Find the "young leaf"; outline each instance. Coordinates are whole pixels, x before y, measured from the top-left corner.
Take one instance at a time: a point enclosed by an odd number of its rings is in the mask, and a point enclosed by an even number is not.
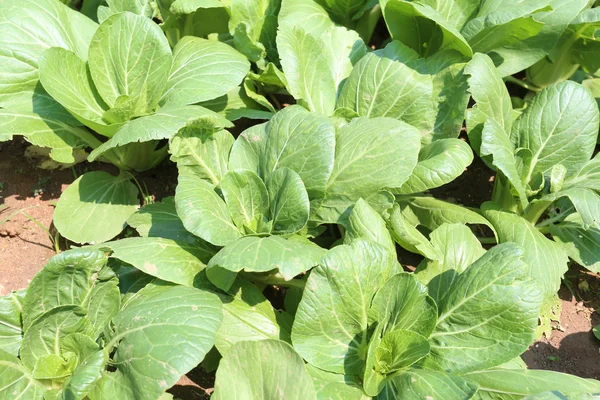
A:
[[[58,231],[66,238],[77,243],[101,243],[112,239],[122,231],[126,224],[127,219],[135,212],[139,204],[138,195],[138,190],[135,185],[131,183],[128,175],[113,176],[105,172],[97,171],[84,174],[77,179],[63,192],[56,206],[53,221]],[[96,221],[96,224],[89,224],[88,221]]]
[[[301,178],[296,172],[288,168],[281,168],[271,173],[267,181],[267,185],[272,223],[271,233],[283,235],[296,233],[304,227],[309,220],[310,207],[309,198]]]
[[[364,362],[363,355],[366,351],[368,335],[368,312],[371,301],[377,290],[386,280],[396,272],[396,268],[386,249],[378,244],[364,241],[356,241],[348,245],[338,246],[329,251],[323,258],[320,265],[311,272],[300,304],[297,311],[292,331],[292,341],[296,350],[311,364],[326,371],[345,374],[349,376],[361,374]]]
[[[395,252],[395,245],[386,226],[385,222],[382,218],[366,201],[361,198],[356,202],[348,219],[346,234],[344,238],[344,244],[348,244],[354,241],[361,239],[381,244],[391,252]]]
[[[306,371],[304,362],[291,346],[279,340],[243,341],[233,346],[221,361],[216,375],[215,390],[212,397],[216,400],[237,400],[259,398],[265,398],[270,399],[283,398],[291,400],[316,400],[316,394],[310,377]]]
[[[427,338],[413,331],[409,330],[396,329],[385,334],[382,339],[376,350],[374,366],[375,370],[384,374],[389,374],[407,368],[423,358],[429,353],[430,347]]]
[[[113,320],[114,330],[106,347],[108,353],[117,345],[113,358],[116,371],[104,375],[101,381],[110,380],[120,381],[130,388],[135,388],[136,397],[118,397],[126,399],[138,397],[147,398],[156,398],[167,389],[176,383],[179,378],[197,365],[214,345],[215,333],[220,325],[222,318],[221,304],[217,296],[206,291],[180,286],[154,286],[150,285],[139,291],[125,306]]]
[[[203,249],[194,244],[179,243],[169,239],[159,238],[128,238],[108,243],[101,246],[112,251],[111,257],[127,263],[149,275],[154,276],[164,281],[192,287],[196,276],[205,266],[201,259],[210,260],[210,255],[205,253]]]
[[[221,181],[220,186],[230,214],[233,221],[241,231],[246,227],[254,230],[262,220],[270,215],[269,208],[269,198],[266,187],[262,180],[255,173],[245,170],[240,171],[231,171],[226,174]]]
[[[233,242],[242,235],[232,221],[226,204],[216,192],[214,186],[194,174],[184,170],[180,174],[175,196],[176,209],[186,229],[205,240],[217,246],[224,246]]]
[[[65,383],[64,383],[61,394],[57,397],[62,400],[84,398],[94,387],[97,381],[100,379],[102,372],[106,366],[107,357],[104,351],[97,351],[89,356],[75,368],[71,376]]]
[[[542,300],[542,293],[534,282],[528,277],[528,266],[522,262],[523,250],[516,245],[507,243],[496,246],[490,250],[453,281],[448,289],[448,294],[438,302],[439,314],[436,328],[430,337],[431,349],[430,358],[447,371],[465,372],[490,368],[506,362],[522,353],[532,341]],[[479,318],[473,319],[474,314]]]
[[[173,57],[173,62],[167,84],[167,88],[160,100],[161,104],[185,105],[192,104],[217,98],[226,94],[232,89],[239,85],[250,69],[250,65],[243,55],[224,43],[187,36],[181,39],[174,48]]]
[[[165,89],[172,61],[171,51],[168,42],[159,27],[151,20],[143,16],[126,12],[113,15],[101,24],[90,43],[89,56],[89,67],[92,78],[99,93],[110,108],[114,107],[118,98],[124,95],[128,96],[134,101],[133,108],[135,114],[142,115],[154,111]]]

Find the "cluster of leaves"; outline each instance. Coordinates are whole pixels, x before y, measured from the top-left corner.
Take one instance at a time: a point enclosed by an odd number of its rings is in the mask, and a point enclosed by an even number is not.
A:
[[[52,159],[70,165],[82,157],[112,163],[121,171],[117,177],[99,170],[82,175],[61,195],[53,219],[58,232],[77,244],[92,244],[55,256],[26,289],[0,301],[0,399],[22,396],[37,399],[155,399],[197,364],[216,372],[214,399],[284,398],[289,399],[456,399],[577,398],[600,391],[600,382],[552,372],[527,370],[519,357],[545,326],[569,258],[595,272],[600,272],[600,156],[595,155],[600,125],[596,31],[600,26],[599,9],[587,0],[379,0],[83,0],[0,0],[0,58],[6,61],[0,75],[0,141],[20,134],[31,144],[48,148]],[[429,192],[460,177],[477,156],[496,173],[491,201],[470,208],[431,197]],[[154,167],[167,158],[178,166],[175,195],[139,208],[140,186],[134,174]],[[397,246],[424,258],[413,273],[405,272],[397,259]],[[265,298],[264,288],[276,286],[284,304]],[[140,235],[114,241],[127,224]],[[504,81],[519,85],[522,97],[511,96]],[[240,129],[240,119],[269,121]]]

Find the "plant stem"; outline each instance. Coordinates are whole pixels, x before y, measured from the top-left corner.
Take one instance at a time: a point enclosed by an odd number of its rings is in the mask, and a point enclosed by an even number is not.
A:
[[[511,76],[509,76],[504,78],[505,81],[508,82],[518,85],[526,89],[537,93],[543,90],[535,86],[529,84],[521,80],[515,78]]]
[[[496,244],[497,242],[496,238],[492,237],[477,237],[477,238],[481,244]]]

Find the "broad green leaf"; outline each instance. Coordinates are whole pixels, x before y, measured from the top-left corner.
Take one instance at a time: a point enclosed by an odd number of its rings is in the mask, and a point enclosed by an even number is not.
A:
[[[38,360],[42,359],[46,356],[55,356],[62,360],[61,353],[60,344],[67,334],[84,332],[86,323],[85,310],[79,306],[73,305],[65,305],[53,308],[36,319],[28,328],[24,335],[20,353],[20,358],[23,363],[29,370],[33,370]]]
[[[588,229],[590,226],[600,228],[600,194],[592,190],[584,188],[575,187],[562,191],[549,194],[531,202],[531,207],[544,206],[548,206],[555,201],[563,197],[567,197],[580,215],[584,229]]]
[[[510,142],[510,138],[501,126],[495,120],[491,119],[484,124],[481,134],[481,142],[480,153],[482,157],[491,156],[493,165],[506,177],[512,186],[516,190],[522,210],[526,208],[528,204],[527,194],[525,186],[521,179],[521,175],[518,166],[519,165],[515,152],[514,145]],[[504,190],[512,190],[509,187]]]
[[[396,268],[386,248],[375,243],[363,241],[356,241],[350,244],[334,247],[323,258],[320,265],[312,271],[308,279],[302,299],[297,310],[292,331],[292,341],[296,350],[311,364],[318,368],[331,372],[340,373],[350,376],[360,376],[367,348],[368,330],[368,312],[371,301],[377,290],[386,280],[396,272]]]
[[[323,6],[331,16],[332,20],[341,24],[348,24],[352,21],[357,19],[369,8],[373,6],[373,2],[369,0],[349,0],[345,1],[333,0],[314,0]]]
[[[4,297],[0,297],[0,352],[5,352],[13,356],[18,356],[19,350],[22,340],[23,330],[21,320],[22,305],[24,292],[13,292],[9,295]]]
[[[153,10],[151,0],[105,0],[112,13],[126,12],[130,12],[135,14],[142,15],[148,18],[152,18]]]
[[[194,244],[183,243],[163,238],[127,238],[107,243],[101,247],[112,250],[111,257],[127,263],[149,275],[156,277],[164,281],[171,282],[186,286],[193,286],[195,276],[206,267],[200,259],[207,258],[203,249]]]
[[[280,26],[292,27],[296,25],[301,25],[306,28],[306,32],[314,37],[319,37],[326,31],[332,28],[334,24],[327,12],[317,1],[306,1],[282,0],[282,4],[280,12],[278,16],[278,21]],[[312,23],[303,23],[308,20]]]
[[[272,223],[271,233],[276,234],[292,234],[298,232],[305,226],[309,219],[310,207],[309,198],[302,180],[296,172],[288,168],[279,168],[269,175],[266,186],[269,198],[270,212]]]
[[[267,339],[285,339],[286,332],[279,326],[277,312],[256,286],[246,280],[238,279],[227,295],[220,295],[223,306],[223,321],[216,335],[215,346],[224,357],[231,347],[239,342],[248,341],[257,341]]]
[[[392,373],[399,370],[407,368],[423,358],[429,353],[430,347],[427,338],[411,330],[396,329],[385,334],[376,350],[376,358],[374,368],[379,372],[386,374]]]
[[[13,400],[21,398],[29,400],[43,400],[43,394],[46,390],[42,383],[34,379],[31,375],[30,371],[23,366],[17,356],[5,352],[0,349],[0,387],[2,387],[2,391],[0,391],[0,400]]]
[[[436,10],[426,5],[398,0],[383,0],[381,4],[385,21],[393,39],[403,42],[422,56],[426,57],[438,51],[447,50],[454,50],[468,57],[473,55],[472,49],[457,29]]]
[[[139,204],[138,195],[138,190],[127,175],[113,176],[105,172],[97,171],[84,174],[72,183],[62,194],[57,204],[53,219],[53,223],[62,236],[76,243],[101,243],[112,239],[122,231],[126,224],[127,219],[135,212]],[[89,221],[94,221],[93,225]]]
[[[235,87],[225,95],[211,100],[199,103],[199,105],[216,112],[231,121],[235,121],[244,118],[260,120],[267,120],[271,118],[274,110],[269,103],[259,102],[252,98],[249,91],[243,87]]]
[[[600,272],[600,229],[596,228],[584,229],[581,219],[576,213],[561,223],[556,225],[550,225],[550,231],[555,241],[563,244],[568,255],[572,259],[589,270],[597,273]]]
[[[473,263],[482,256],[485,252],[479,241],[467,226],[460,224],[443,224],[432,232],[430,236],[431,243],[438,252],[440,258],[433,260],[424,260],[417,268],[415,272],[415,277],[418,281],[428,285],[428,293],[438,304],[447,293],[447,289],[451,287],[453,281]]]
[[[254,172],[245,170],[239,171],[230,171],[224,176],[220,184],[221,190],[231,217],[236,226],[241,230],[245,227],[256,230],[259,223],[265,218],[269,216],[269,198],[265,184]]]
[[[466,118],[466,122],[469,138],[474,149],[478,153],[480,153],[481,139],[482,131],[485,123],[490,120],[494,120],[501,129],[497,134],[504,132],[506,136],[511,132],[511,128],[513,123],[511,100],[507,89],[492,60],[485,54],[476,53],[465,68],[465,74],[469,76],[468,80],[469,90],[475,103],[472,109],[467,112]]]
[[[499,243],[510,242],[516,243],[525,249],[523,261],[528,265],[529,274],[540,286],[545,296],[556,293],[560,287],[562,275],[567,271],[568,257],[562,247],[546,237],[527,221],[518,215],[495,209],[491,206],[487,207],[484,204],[483,213],[494,226],[498,234]]]
[[[235,47],[252,61],[260,64],[265,62],[265,58],[276,62],[277,58],[276,38],[277,32],[277,16],[281,2],[280,0],[263,0],[250,2],[243,0],[232,0],[230,8],[231,12],[231,17],[229,21],[229,29],[233,36]]]
[[[97,148],[90,154],[89,161],[94,161],[105,152],[111,149],[128,144],[138,142],[148,142],[153,140],[170,139],[182,128],[200,120],[208,118],[210,119],[214,118],[215,124],[224,127],[229,127],[233,125],[223,117],[203,107],[191,105],[185,106],[164,107],[154,114],[136,119],[126,124],[108,141]]]
[[[335,106],[337,90],[334,77],[330,69],[329,60],[321,42],[299,26],[293,28],[287,27],[279,30],[277,37],[277,44],[282,66],[287,80],[289,93],[297,100],[301,100],[308,110],[328,116],[333,114]]]
[[[179,174],[175,197],[176,208],[185,228],[192,233],[217,246],[224,246],[233,242],[242,235],[232,221],[226,204],[216,192],[214,186],[197,176],[185,171]]]
[[[299,106],[290,106],[277,113],[270,121],[266,127],[267,133],[263,156],[259,161],[260,165],[261,175],[266,178],[277,169],[286,167],[296,172],[302,180],[311,200],[323,196],[330,175],[333,168],[336,142],[334,126],[330,120],[323,116],[309,112]]]
[[[336,136],[336,151],[334,167],[327,185],[325,198],[320,208],[316,213],[316,218],[324,222],[336,222],[347,212],[349,207],[361,197],[366,199],[375,192],[383,188],[397,188],[402,186],[410,176],[417,162],[418,150],[420,146],[420,134],[415,128],[405,123],[389,118],[376,118],[370,119],[362,117],[355,119],[338,130]],[[373,163],[372,159],[377,159],[378,163]]]
[[[452,181],[462,174],[466,168],[473,160],[473,154],[469,145],[463,140],[449,138],[434,141],[430,144],[422,148],[419,154],[419,159],[412,174],[406,182],[398,189],[392,191],[398,194],[409,194],[421,192],[441,186]]]
[[[152,20],[145,17],[126,12],[117,14],[110,17],[100,25],[90,44],[89,55],[89,65],[90,73],[98,92],[110,108],[115,106],[119,97],[128,95],[133,101],[133,110],[136,115],[142,115],[154,111],[166,87],[172,60],[171,50],[167,41],[161,30]]]
[[[503,369],[492,369],[494,370],[472,372],[464,375],[463,378],[480,385],[478,394],[482,400],[494,399],[511,400],[521,399],[525,396],[555,390],[572,394],[596,393],[600,392],[600,384],[597,380],[579,378],[575,376],[552,371],[515,369],[517,370]]]
[[[495,246],[480,258],[455,279],[447,289],[448,293],[438,302],[439,316],[436,328],[430,337],[431,349],[430,358],[444,370],[456,372],[466,372],[494,367],[510,360],[522,353],[529,345],[533,339],[542,300],[542,293],[534,281],[530,280],[528,271],[529,267],[522,260],[524,251],[515,245],[507,243]]]
[[[378,243],[384,246],[391,252],[395,252],[395,245],[386,226],[385,222],[382,218],[366,201],[361,198],[356,202],[348,219],[347,229],[344,238],[344,243],[348,244],[356,240],[362,239]]]
[[[58,306],[71,305],[87,308],[92,293],[103,280],[108,280],[100,272],[106,263],[106,257],[102,252],[92,249],[75,249],[61,253],[51,258],[41,271],[32,279],[27,292],[23,300],[23,307],[22,316],[24,330],[27,331],[33,322],[43,314]],[[116,292],[118,304],[118,288]]]
[[[100,141],[96,138],[88,131],[79,127],[68,124],[58,119],[54,119],[50,117],[43,117],[38,114],[20,111],[15,111],[0,109],[0,127],[6,136],[6,140],[12,139],[13,135],[22,135],[28,142],[37,146],[50,148],[50,157],[56,161],[67,164],[75,163],[74,151],[78,148],[100,145]]]
[[[351,72],[354,66],[367,52],[367,48],[357,32],[338,26],[334,26],[320,36],[320,43],[324,44],[324,49],[327,53],[327,58],[330,70],[333,75],[336,93],[339,93],[339,89]]]
[[[52,47],[59,47],[75,52],[82,60],[87,60],[88,46],[98,25],[80,13],[55,0],[26,0],[21,2],[3,1],[0,7],[0,62],[3,66],[0,76],[0,107],[7,108],[18,102],[29,100],[36,89],[38,82],[38,59],[45,50]]]
[[[240,134],[232,147],[229,159],[229,170],[248,170],[260,174],[260,166],[259,168],[260,159],[263,155],[267,137],[266,129],[267,123],[263,123],[250,127]]]
[[[209,100],[225,95],[232,89],[239,85],[248,72],[250,65],[243,55],[224,43],[188,36],[178,42],[174,49],[173,56],[173,62],[167,84],[167,88],[161,99],[161,104],[187,105]]]
[[[180,130],[179,133],[172,138],[169,146],[169,150],[171,154],[171,161],[176,162],[180,170],[184,169],[197,176],[210,182],[214,185],[217,185],[228,171],[227,164],[228,155],[234,142],[233,136],[227,131],[222,129],[214,124],[214,120],[209,118],[199,120]]]
[[[359,116],[370,117],[388,117],[403,121],[418,128],[424,137],[433,131],[433,124],[435,120],[435,111],[432,98],[433,94],[433,84],[431,75],[422,74],[410,65],[405,64],[408,60],[386,58],[384,53],[370,53],[360,60],[343,86],[338,103],[338,107],[344,107],[355,111]]]
[[[345,376],[340,374],[335,374],[318,369],[310,364],[306,364],[306,369],[312,379],[313,384],[316,390],[317,400],[369,400],[372,398],[364,394],[363,390],[356,384],[345,380]]]
[[[516,148],[522,148],[529,149],[533,154],[524,181],[528,182],[535,172],[544,173],[557,164],[561,164],[566,167],[568,175],[578,171],[591,157],[595,148],[598,134],[600,119],[600,114],[595,100],[587,90],[575,82],[567,81],[550,86],[538,94],[515,122],[511,134],[511,138]]]
[[[475,17],[480,6],[481,0],[424,0],[420,2],[435,9],[443,16],[445,20],[451,22],[456,29],[460,30],[467,22]]]
[[[435,302],[427,295],[427,287],[414,279],[413,275],[402,273],[393,276],[384,283],[373,298],[369,314],[369,321],[384,324],[383,332],[385,333],[397,330],[410,330],[428,338],[435,327],[437,318],[437,308]]]
[[[178,286],[147,286],[136,294],[113,320],[114,329],[106,348],[109,352],[117,344],[113,359],[117,371],[110,373],[113,379],[121,380],[135,390],[135,398],[156,398],[167,389],[174,385],[181,376],[188,372],[200,362],[214,345],[215,334],[222,321],[221,305],[217,296],[211,293],[193,288]],[[118,397],[126,400],[131,397]]]
[[[277,340],[264,340],[241,342],[234,345],[221,361],[216,375],[215,390],[212,397],[216,400],[268,399],[279,400],[312,400],[316,399],[315,391],[310,377],[306,371],[304,362],[291,346],[284,342]]]
[[[128,219],[127,223],[137,231],[140,236],[145,237],[157,237],[169,239],[184,243],[194,243],[197,239],[194,235],[185,229],[181,220],[177,214],[173,197],[165,197],[162,201],[146,205],[139,210]]]
[[[82,59],[72,52],[59,47],[54,47],[45,51],[39,59],[39,69],[40,81],[48,93],[82,123],[88,126],[103,135],[109,137],[113,136],[123,124],[119,123],[111,124],[103,119],[107,107],[99,96],[90,77],[87,65]]]
[[[211,269],[217,267],[225,269],[229,271],[238,272],[243,270],[247,272],[260,272],[277,271],[287,280],[291,280],[297,275],[308,270],[318,264],[325,250],[309,241],[302,241],[273,236],[264,237],[248,236],[237,240],[221,249],[209,262],[207,272],[210,278]],[[228,286],[221,289],[228,290]]]
[[[563,189],[567,189],[573,187],[585,188],[595,190],[599,190],[600,186],[600,156],[596,155],[593,159],[586,163],[581,169],[571,176],[567,178],[563,185]]]
[[[446,372],[423,369],[414,369],[395,376],[391,381],[377,397],[378,400],[390,400],[395,399],[418,400],[425,399],[429,397],[433,399],[462,400],[474,398],[475,394],[478,393],[478,385],[463,378]]]
[[[441,257],[437,249],[433,247],[427,237],[417,229],[418,221],[415,221],[415,218],[408,218],[405,214],[406,206],[401,206],[398,204],[394,204],[388,223],[391,235],[395,242],[399,244],[403,248],[414,253],[420,254],[429,259],[435,260]]]

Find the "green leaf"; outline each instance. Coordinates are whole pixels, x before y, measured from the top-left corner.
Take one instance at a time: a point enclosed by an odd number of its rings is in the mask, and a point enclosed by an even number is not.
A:
[[[348,244],[354,241],[362,239],[380,244],[387,248],[390,252],[395,252],[395,245],[386,226],[385,222],[382,218],[366,201],[361,198],[356,202],[348,219],[347,229],[344,238],[344,244]]]
[[[75,249],[58,254],[50,259],[43,269],[32,279],[27,292],[23,300],[23,309],[22,314],[24,331],[28,330],[32,323],[43,314],[61,305],[70,305],[88,308],[92,294],[102,282],[110,280],[115,274],[100,273],[106,263],[106,256],[100,251],[93,249]],[[116,297],[117,311],[119,300],[119,292],[117,288]]]
[[[480,385],[479,394],[483,400],[492,399],[501,399],[512,400],[521,399],[525,396],[554,390],[574,394],[595,393],[600,392],[600,384],[597,380],[579,378],[575,376],[551,371],[515,369],[517,370],[503,369],[494,369],[496,370],[479,371],[466,374],[463,378]]]
[[[403,121],[418,128],[424,137],[433,130],[433,122],[435,121],[434,106],[432,99],[433,93],[433,84],[431,75],[423,74],[408,64],[408,59],[388,58],[385,53],[376,52],[368,54],[359,61],[342,88],[337,106],[347,108],[355,111],[359,116],[370,117],[388,117]]]
[[[249,341],[257,341],[267,339],[285,339],[286,332],[280,327],[277,321],[277,312],[256,286],[246,280],[239,278],[229,291],[229,295],[220,295],[223,305],[223,322],[217,332],[215,344],[220,354],[226,356],[230,348],[238,342]]]
[[[278,340],[255,341],[241,342],[231,347],[229,351],[221,361],[216,375],[215,390],[212,397],[216,400],[229,400],[262,398],[269,399],[283,398],[291,400],[311,400],[316,399],[315,391],[310,377],[306,371],[304,362],[291,346]]]
[[[104,172],[96,171],[84,174],[72,183],[62,194],[57,204],[54,214],[53,223],[62,236],[76,243],[101,243],[112,239],[122,231],[126,224],[127,219],[134,213],[139,205],[138,190],[134,184],[130,182],[128,174],[116,177]],[[91,225],[89,221],[95,221]]]
[[[252,62],[263,63],[265,58],[273,61],[277,60],[276,36],[277,34],[277,15],[279,11],[281,0],[264,0],[249,2],[242,0],[233,0],[230,7],[231,13],[231,17],[229,21],[229,28],[234,37],[234,43],[237,49],[248,57]]]
[[[88,46],[98,25],[80,13],[54,0],[26,0],[22,2],[3,2],[0,8],[0,62],[3,66],[0,76],[0,107],[7,108],[18,102],[30,100],[38,83],[38,59],[45,50],[52,47],[60,47],[75,52],[82,60],[87,60]]]
[[[135,396],[117,398],[156,398],[167,389],[174,385],[181,376],[200,363],[206,354],[214,345],[215,334],[222,321],[221,305],[217,296],[211,293],[193,288],[178,286],[156,286],[150,285],[139,291],[113,320],[114,330],[105,349],[110,352],[114,345],[118,345],[112,358],[117,371],[104,375],[101,381],[112,379],[123,382],[130,388],[135,388]]]
[[[465,170],[473,161],[473,154],[471,148],[465,141],[457,139],[450,138],[437,140],[422,148],[419,154],[419,160],[412,174],[409,178],[399,189],[393,190],[394,193],[401,194],[409,194],[416,193],[439,187],[452,181],[461,175]]]
[[[356,241],[348,245],[343,245],[332,248],[323,258],[319,266],[312,271],[308,279],[302,299],[297,310],[292,332],[292,341],[296,350],[311,364],[323,370],[353,376],[361,375],[367,348],[368,330],[368,312],[371,301],[377,290],[386,280],[396,272],[396,267],[387,250],[378,244],[364,241]]]
[[[250,69],[250,65],[244,56],[231,47],[221,42],[186,36],[180,40],[174,48],[173,57],[173,62],[167,84],[167,88],[161,99],[161,104],[187,105],[213,99],[225,95],[231,90],[239,85]]]
[[[546,206],[563,197],[567,197],[580,215],[584,229],[587,229],[591,226],[596,228],[600,228],[600,194],[592,190],[576,187],[544,196],[538,200],[532,201],[532,207],[536,206],[538,203],[543,206]]]
[[[38,400],[43,400],[43,394],[46,390],[42,383],[34,379],[29,372],[21,363],[17,356],[9,354],[0,349],[0,384],[3,390],[0,393],[0,400],[11,400],[16,399],[20,396],[25,399]]]
[[[127,223],[137,231],[140,236],[145,237],[159,237],[173,240],[184,243],[194,243],[197,239],[195,236],[185,229],[181,220],[177,214],[173,197],[166,197],[160,202],[145,205],[128,219]]]
[[[325,9],[316,1],[305,1],[299,2],[291,0],[282,0],[282,6],[278,17],[278,21],[280,26],[292,27],[298,25],[303,25],[307,32],[314,37],[319,37],[326,31],[335,25]],[[310,24],[300,22],[310,19]]]
[[[271,118],[274,110],[269,103],[260,102],[252,97],[255,95],[244,87],[235,87],[225,95],[211,100],[199,103],[202,106],[218,113],[231,121],[235,121],[244,118],[260,120],[267,120]]]
[[[431,349],[431,359],[446,371],[463,372],[479,370],[494,367],[510,360],[524,352],[533,339],[543,294],[529,277],[528,267],[522,260],[524,251],[515,245],[506,243],[496,246],[490,250],[455,279],[447,289],[448,293],[438,303],[439,314],[437,327],[430,337]]]
[[[417,229],[418,221],[406,215],[406,210],[411,211],[404,205],[394,204],[388,223],[391,235],[395,242],[399,244],[403,248],[414,253],[420,254],[429,259],[435,260],[441,258],[438,252],[432,245],[426,236]]]
[[[23,291],[19,292],[13,292],[9,295],[4,297],[0,297],[0,352],[5,352],[13,356],[18,356],[19,350],[22,340],[23,329],[22,327],[21,320],[22,304],[24,293]]]
[[[396,399],[417,400],[426,399],[428,396],[434,399],[461,400],[474,398],[475,394],[478,393],[478,385],[463,378],[446,372],[423,369],[414,369],[395,376],[391,382],[387,384],[383,391],[377,397],[378,400],[389,400]]]
[[[467,129],[470,141],[474,149],[478,154],[480,153],[481,139],[482,131],[485,123],[491,120],[497,123],[500,128],[497,134],[504,132],[507,137],[511,130],[513,119],[512,115],[513,111],[510,96],[506,87],[492,60],[485,54],[476,53],[465,68],[465,74],[469,76],[468,80],[469,90],[475,103],[472,109],[467,112],[466,119]]]
[[[283,235],[296,233],[304,227],[309,220],[310,206],[309,198],[301,178],[296,172],[288,168],[280,168],[269,175],[266,186],[268,192],[272,223],[271,233]]]
[[[572,259],[589,270],[597,273],[600,272],[600,229],[596,228],[585,229],[580,217],[576,214],[574,214],[561,223],[556,225],[550,225],[550,231],[555,241],[563,244],[568,255]]]
[[[187,230],[207,241],[218,246],[224,246],[233,242],[242,235],[232,221],[226,204],[216,192],[214,186],[197,176],[183,170],[179,175],[175,198],[177,212]]]
[[[413,331],[398,329],[385,334],[376,350],[375,370],[382,373],[387,374],[406,368],[425,357],[430,352],[430,347],[427,338]]]
[[[485,252],[479,241],[467,226],[460,224],[443,224],[432,232],[430,236],[431,243],[438,253],[440,257],[437,259],[427,259],[420,263],[415,272],[415,277],[418,281],[428,285],[428,293],[438,304],[444,296],[448,294],[447,290],[451,287],[453,281],[473,263],[482,256]]]
[[[229,170],[248,170],[260,174],[259,162],[264,152],[267,136],[266,129],[267,123],[251,126],[239,135],[232,148],[229,159]]]
[[[279,168],[288,168],[296,172],[302,180],[311,200],[323,196],[330,175],[333,168],[336,142],[334,125],[328,118],[308,111],[299,106],[290,106],[275,114],[266,127],[266,140],[263,152],[264,156],[259,159],[261,175],[266,178]]]
[[[529,274],[541,287],[545,296],[556,293],[560,287],[562,275],[567,271],[568,257],[563,248],[543,235],[530,223],[518,215],[506,212],[484,205],[483,214],[494,226],[498,234],[499,243],[510,242],[516,243],[525,249],[523,261],[529,266]]]
[[[40,81],[43,85],[45,90],[58,102],[70,112],[78,120],[104,136],[111,137],[118,131],[122,123],[109,124],[103,117],[107,107],[97,93],[90,76],[87,64],[77,54],[62,48],[54,47],[45,51],[39,59]]]
[[[233,136],[227,131],[215,125],[215,121],[209,118],[199,120],[180,130],[179,133],[172,138],[169,146],[169,150],[171,154],[171,161],[176,162],[180,170],[184,169],[197,176],[210,182],[214,185],[217,185],[228,171],[227,164],[228,155],[234,142]]]
[[[466,40],[441,14],[431,7],[417,3],[394,0],[386,0],[381,2],[384,18],[393,40],[398,40],[407,45],[421,55],[425,57],[437,51],[448,50],[454,50],[468,57],[472,56],[473,52]],[[415,32],[420,33],[415,36]]]
[[[600,114],[595,100],[587,90],[575,82],[567,81],[550,86],[538,94],[515,122],[512,130],[511,137],[516,148],[525,148],[530,150],[533,154],[524,182],[528,182],[535,172],[544,173],[557,164],[561,164],[566,167],[568,176],[577,171],[592,157],[597,139],[600,121]]]
[[[229,127],[233,125],[223,117],[203,107],[192,105],[187,106],[164,107],[154,114],[136,119],[126,124],[109,140],[94,150],[90,155],[88,160],[93,161],[106,152],[111,149],[128,144],[138,142],[147,142],[155,140],[168,139],[172,138],[182,128],[195,122],[208,118],[214,118],[216,126]]]
[[[245,170],[239,171],[231,171],[226,174],[221,181],[220,186],[230,214],[233,221],[241,231],[246,227],[257,232],[257,228],[264,219],[269,216],[269,198],[265,184],[254,172]]]
[[[373,298],[369,314],[369,322],[378,322],[384,326],[383,331],[385,333],[398,330],[415,332],[423,336],[428,337],[436,326],[437,314],[437,308],[435,303],[427,294],[427,287],[414,279],[413,275],[402,273],[393,276],[384,283]]]
[[[349,207],[361,197],[366,199],[375,192],[383,188],[397,188],[403,185],[411,174],[417,162],[418,150],[420,146],[420,135],[415,128],[405,123],[388,118],[376,118],[370,119],[362,117],[355,119],[338,130],[336,136],[336,151],[334,167],[327,185],[325,198],[320,208],[316,213],[315,219],[325,222],[336,222],[349,211]],[[372,159],[377,159],[378,163],[373,163]]]
[[[600,156],[596,155],[593,159],[586,163],[581,169],[571,176],[567,178],[563,185],[563,189],[567,189],[573,187],[585,188],[595,190],[599,190],[600,186]]]
[[[110,108],[114,107],[119,97],[126,95],[132,99],[134,114],[141,115],[154,111],[166,87],[172,60],[171,51],[167,40],[159,27],[151,20],[143,16],[127,13],[120,13],[112,16],[102,23],[96,32],[90,44],[89,55],[89,65],[90,73],[98,92]]]
[[[196,276],[205,266],[200,259],[206,257],[205,251],[194,244],[188,244],[162,238],[128,238],[106,243],[102,247],[112,250],[111,257],[127,263],[149,275],[154,276],[164,281],[192,287]]]
[[[317,400],[369,400],[372,398],[364,394],[363,390],[357,385],[346,381],[345,376],[340,374],[335,374],[318,369],[310,364],[306,364],[306,369],[312,379],[313,384],[316,390]]]
[[[207,273],[211,281],[212,268],[223,269],[237,273],[243,270],[247,272],[258,272],[279,271],[284,278],[289,281],[297,275],[306,271],[318,264],[318,263],[326,251],[311,242],[283,238],[276,236],[259,237],[255,236],[248,236],[237,240],[221,249],[209,262]],[[232,282],[228,285],[213,283],[224,290],[228,290]]]
[[[329,66],[329,61],[320,41],[301,27],[297,26],[280,29],[277,36],[277,44],[282,66],[287,80],[289,93],[297,100],[301,100],[308,110],[328,116],[333,114],[336,100],[337,88],[334,77]]]
[[[39,317],[29,326],[24,335],[20,353],[20,358],[23,363],[29,370],[33,370],[38,360],[42,360],[47,356],[54,356],[62,361],[60,344],[68,334],[84,332],[86,327],[85,309],[75,305],[65,305],[53,308]]]
[[[107,355],[103,351],[97,351],[85,359],[73,372],[70,378],[64,383],[61,394],[57,397],[61,400],[78,399],[83,399],[94,387],[97,381],[101,378],[101,374],[105,367]]]

